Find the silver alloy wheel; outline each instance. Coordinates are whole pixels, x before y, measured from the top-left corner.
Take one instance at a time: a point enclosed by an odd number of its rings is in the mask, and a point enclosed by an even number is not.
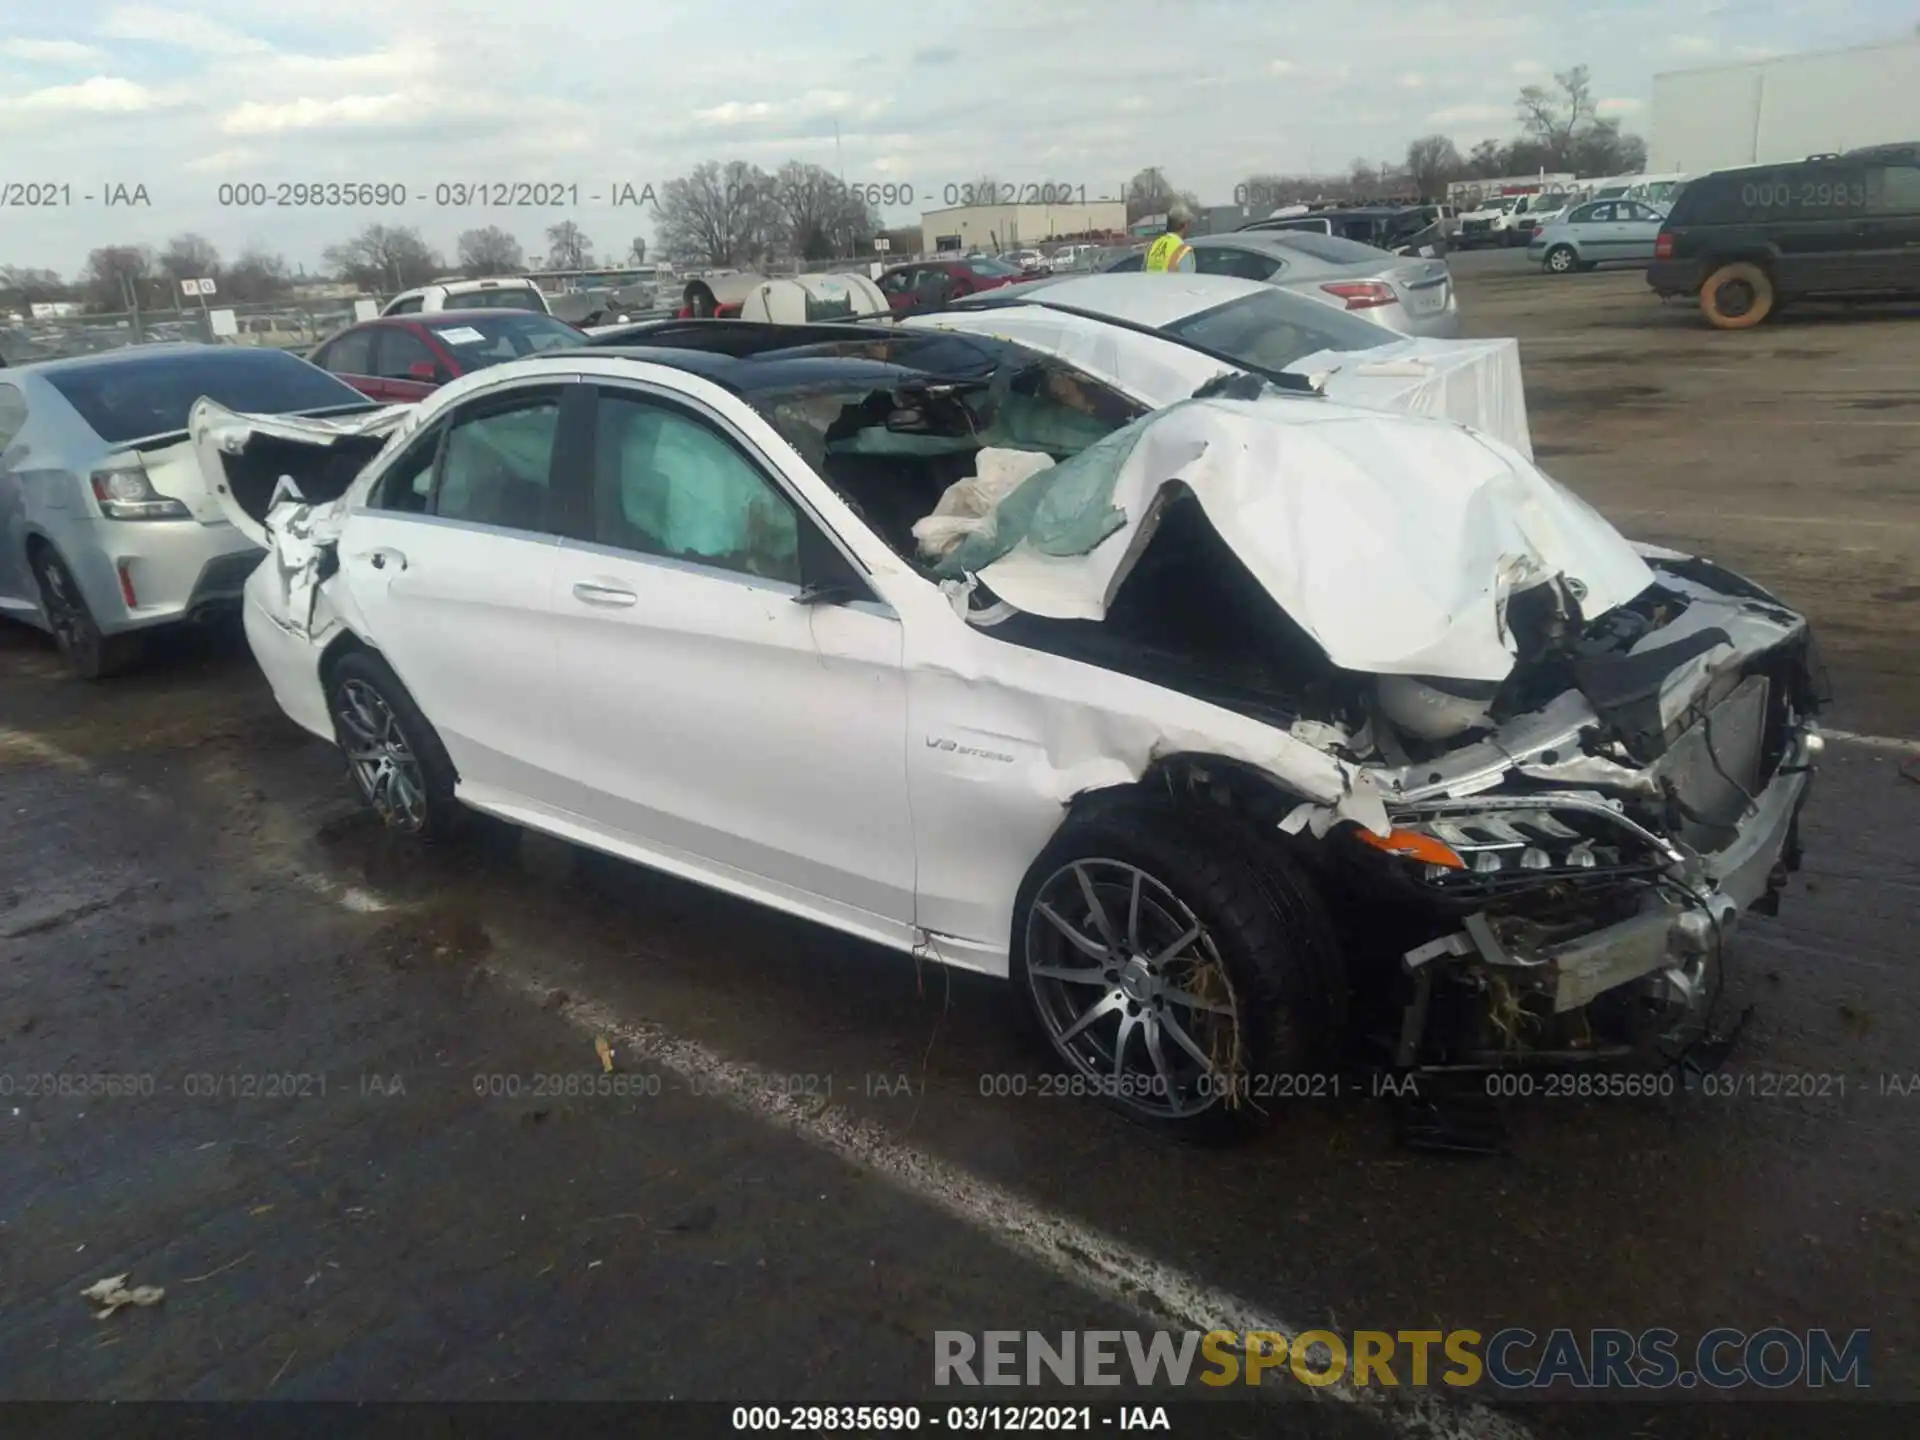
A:
[[[373,686],[359,679],[348,679],[337,694],[335,717],[349,765],[365,799],[388,826],[410,832],[421,830],[426,820],[424,776],[390,705]]]
[[[1546,257],[1546,262],[1549,269],[1556,273],[1566,273],[1574,267],[1575,261],[1574,251],[1564,246],[1554,248]]]
[[[1230,976],[1203,924],[1169,887],[1138,867],[1116,859],[1084,858],[1065,864],[1039,887],[1030,910],[1025,941],[1026,972],[1035,1007],[1055,1046],[1090,1084],[1088,1093],[1107,1096],[1155,1118],[1187,1119],[1232,1098],[1240,1073],[1240,1013]]]

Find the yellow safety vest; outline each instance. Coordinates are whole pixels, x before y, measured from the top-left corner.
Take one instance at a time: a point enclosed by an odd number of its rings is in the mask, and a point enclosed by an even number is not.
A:
[[[1147,272],[1169,272],[1175,270],[1189,247],[1181,236],[1170,231],[1156,238],[1148,252],[1144,267]]]

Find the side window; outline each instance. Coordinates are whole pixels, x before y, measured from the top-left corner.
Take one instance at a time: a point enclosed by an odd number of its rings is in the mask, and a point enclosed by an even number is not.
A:
[[[452,421],[439,451],[431,508],[436,516],[526,531],[546,531],[552,528],[549,518],[550,474],[559,416],[559,396],[549,392],[503,404],[497,402],[480,411]]]
[[[1920,166],[1908,164],[1876,166],[1866,172],[1866,191],[1869,214],[1893,216],[1920,216]]]
[[[28,412],[24,397],[16,386],[0,383],[0,451],[9,445],[26,423]]]
[[[377,367],[366,373],[382,378],[405,380],[427,380],[440,369],[433,354],[423,341],[409,331],[396,328],[384,328],[378,332],[379,337],[372,364]],[[414,373],[414,367],[420,365],[428,367],[426,372]]]
[[[1200,273],[1231,276],[1253,281],[1264,281],[1279,268],[1278,262],[1257,253],[1220,246],[1193,246],[1196,270]]]
[[[1106,272],[1113,273],[1142,271],[1144,267],[1144,254],[1136,251],[1105,267]]]
[[[370,507],[379,510],[411,514],[423,514],[428,510],[442,430],[436,429],[427,434],[417,437],[408,449],[387,469],[370,501]]]
[[[637,552],[690,561],[748,575],[796,584],[802,583],[798,541],[802,521],[793,504],[738,447],[705,422],[683,412],[633,396],[602,392],[597,409],[593,487],[593,538],[598,542]]]
[[[385,313],[390,314],[408,314],[421,312],[423,305],[423,297],[413,296],[393,304]]]
[[[371,354],[375,331],[370,329],[358,329],[341,335],[328,345],[323,358],[319,362],[323,368],[338,374],[371,375]]]

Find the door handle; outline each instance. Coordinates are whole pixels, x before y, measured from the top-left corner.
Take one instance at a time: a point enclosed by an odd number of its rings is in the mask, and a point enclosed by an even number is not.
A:
[[[575,584],[572,589],[573,596],[584,603],[608,607],[626,608],[637,604],[637,594],[629,590],[583,582]]]

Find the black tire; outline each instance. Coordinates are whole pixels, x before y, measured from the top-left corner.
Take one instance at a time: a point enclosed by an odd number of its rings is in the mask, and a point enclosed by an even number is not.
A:
[[[1741,261],[1718,266],[1707,277],[1700,290],[1699,303],[1702,314],[1715,329],[1732,330],[1752,328],[1768,319],[1776,306],[1777,294],[1770,275],[1762,266],[1751,262]]]
[[[439,737],[385,660],[372,650],[353,650],[332,664],[325,689],[336,736],[357,791],[388,828],[429,843],[447,839],[461,830],[466,813],[455,797],[456,772]]]
[[[43,612],[64,659],[78,677],[90,680],[107,678],[126,670],[139,656],[142,638],[137,634],[104,635],[92,614],[70,569],[50,545],[36,545],[31,562],[42,597]]]
[[[1561,244],[1549,249],[1543,258],[1543,266],[1550,273],[1564,275],[1582,267],[1572,246]]]
[[[1031,868],[1016,900],[1011,948],[1011,980],[1026,1018],[1090,1093],[1131,1118],[1189,1139],[1210,1142],[1241,1138],[1304,1090],[1297,1079],[1327,1072],[1345,1037],[1347,995],[1341,954],[1312,883],[1286,856],[1236,821],[1131,796],[1090,805],[1069,819]],[[1115,911],[1126,930],[1108,946],[1083,899],[1087,889],[1118,906],[1130,872],[1141,873],[1140,902]],[[1162,920],[1161,934],[1197,926],[1198,936],[1146,960],[1160,942],[1139,943]],[[1096,951],[1131,954],[1128,963],[1093,958]],[[1211,1064],[1204,1069],[1189,1045],[1205,1052]],[[1130,1072],[1127,1058],[1152,1062]],[[1181,996],[1211,1002],[1193,1009]],[[1087,1001],[1089,985],[1104,992]]]

